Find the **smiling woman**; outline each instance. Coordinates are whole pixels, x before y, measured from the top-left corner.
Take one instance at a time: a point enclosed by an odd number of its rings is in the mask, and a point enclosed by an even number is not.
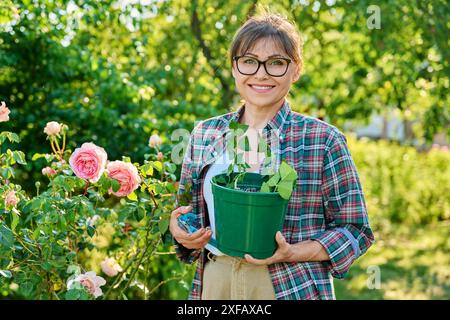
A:
[[[246,111],[243,115],[251,119],[250,126],[255,128],[255,121],[262,125],[268,122],[275,113],[285,98],[292,84],[299,79],[303,63],[302,56],[302,40],[294,25],[276,15],[268,15],[263,18],[248,20],[236,34],[231,47],[230,54],[233,75],[239,93],[246,103],[247,111],[251,110],[249,115]],[[242,122],[247,123],[247,119]]]
[[[348,149],[345,136],[335,127],[322,121],[292,111],[286,98],[292,84],[299,79],[303,63],[301,38],[294,24],[278,14],[264,13],[248,20],[236,33],[230,51],[230,62],[236,87],[244,103],[238,111],[205,120],[196,126],[191,136],[183,163],[179,188],[179,194],[185,193],[188,185],[192,185],[192,204],[188,207],[180,207],[172,212],[170,226],[178,258],[189,263],[199,260],[190,298],[197,299],[335,299],[332,277],[342,278],[346,275],[352,263],[370,247],[374,239],[368,220],[364,198],[356,169]],[[215,228],[214,200],[211,191],[211,178],[227,169],[226,143],[218,144],[224,147],[211,159],[205,162],[204,151],[210,149],[212,141],[222,139],[234,121],[249,126],[249,133],[262,132],[272,137],[267,143],[275,157],[275,169],[284,161],[297,171],[298,178],[289,201],[282,230],[275,237],[278,247],[271,257],[264,259],[256,259],[247,254],[245,259],[225,254],[214,246]],[[201,228],[193,233],[187,233],[179,227],[177,217],[192,211],[198,218]],[[252,142],[247,159],[258,159],[258,146]],[[261,171],[262,163],[250,163],[248,171]]]

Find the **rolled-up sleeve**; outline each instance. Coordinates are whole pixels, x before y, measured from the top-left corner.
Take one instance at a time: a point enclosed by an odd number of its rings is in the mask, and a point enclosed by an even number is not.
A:
[[[326,250],[330,258],[329,264],[332,276],[339,279],[345,277],[354,261],[365,252],[374,243],[374,237],[369,222],[364,196],[356,167],[347,146],[347,141],[344,135],[338,131],[333,131],[327,143],[323,162],[322,189],[322,194],[327,224],[325,230],[315,235],[311,239],[319,242]]]

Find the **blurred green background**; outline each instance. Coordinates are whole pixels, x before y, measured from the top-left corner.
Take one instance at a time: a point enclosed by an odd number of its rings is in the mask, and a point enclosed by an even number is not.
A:
[[[352,268],[348,278],[335,282],[337,299],[450,299],[450,155],[447,144],[450,136],[449,77],[449,32],[450,10],[446,0],[416,1],[306,1],[239,1],[129,0],[125,1],[1,0],[0,5],[0,100],[5,101],[11,110],[10,120],[3,129],[17,132],[22,140],[20,149],[26,152],[28,164],[15,180],[31,194],[35,194],[35,180],[47,184],[40,172],[44,162],[30,160],[34,153],[51,152],[41,131],[48,121],[64,122],[70,127],[69,148],[73,149],[87,141],[92,141],[106,149],[111,160],[129,155],[134,161],[143,162],[151,133],[159,133],[164,140],[163,151],[171,151],[170,133],[177,128],[193,129],[195,121],[234,110],[240,103],[230,71],[227,50],[235,32],[248,16],[258,11],[258,5],[270,5],[270,9],[286,15],[296,23],[304,38],[304,68],[301,79],[293,87],[288,98],[294,111],[323,119],[344,131],[359,172],[377,242]],[[186,271],[185,279],[163,283],[152,299],[186,299],[194,267],[180,264],[173,254],[156,256],[151,263],[152,279],[156,283],[171,277],[174,272]],[[370,125],[374,115],[385,115],[394,112],[404,129],[401,140],[391,140],[384,130],[376,139],[364,138],[348,129],[347,122],[352,120],[352,128]],[[370,289],[370,271],[375,266],[380,272],[380,287]],[[93,253],[92,264],[97,264]]]

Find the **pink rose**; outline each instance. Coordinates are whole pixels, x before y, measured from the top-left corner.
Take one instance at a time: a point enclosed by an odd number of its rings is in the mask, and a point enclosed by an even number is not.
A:
[[[9,121],[9,115],[10,111],[6,106],[5,102],[2,101],[0,105],[0,122],[4,122]]]
[[[119,181],[120,187],[117,192],[113,192],[112,188],[109,189],[109,193],[111,193],[119,197],[126,196],[131,193],[138,188],[141,181],[137,168],[133,164],[116,160],[118,161],[112,161],[108,163],[107,168],[108,176]]]
[[[43,168],[42,170],[42,174],[50,177],[55,175],[57,174],[56,170],[53,169],[53,168],[46,166],[48,167]]]
[[[103,173],[104,172],[107,159],[107,155],[104,149],[90,142],[89,143],[85,143],[79,148],[75,149],[71,156],[69,160],[69,164],[75,175],[83,179],[87,179],[91,182],[94,183],[98,181]]]
[[[5,198],[5,204],[6,206],[10,206],[15,207],[19,201],[15,194],[15,191],[12,190],[8,192]]]
[[[44,133],[45,133],[49,136],[54,136],[60,133],[62,128],[62,124],[60,124],[60,123],[53,121],[47,123],[45,128],[44,129]]]
[[[83,274],[78,275],[75,279],[69,280],[67,286],[70,290],[73,286],[73,284],[77,282],[84,286],[84,287],[88,293],[93,295],[96,298],[102,295],[102,291],[100,287],[101,286],[105,285],[106,283],[105,279],[99,276],[97,276],[95,272],[91,271]]]
[[[162,161],[163,161],[164,157],[163,153],[162,152],[158,152],[157,156],[157,160]]]
[[[117,275],[119,271],[120,273],[122,270],[121,266],[118,264],[114,258],[107,258],[101,262],[101,268],[104,273],[110,277],[113,277]]]
[[[158,145],[162,144],[162,139],[156,134],[154,134],[150,137],[149,142],[149,146],[152,147],[156,147],[154,146]]]

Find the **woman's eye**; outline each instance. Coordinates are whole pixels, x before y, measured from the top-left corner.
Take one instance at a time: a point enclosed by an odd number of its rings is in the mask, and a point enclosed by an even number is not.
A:
[[[277,60],[273,60],[268,63],[271,65],[275,65],[277,66],[286,64],[285,63],[285,61],[280,59],[275,59]]]
[[[247,58],[249,59],[244,59],[244,63],[247,64],[255,64],[256,62],[256,60],[254,59]]]

